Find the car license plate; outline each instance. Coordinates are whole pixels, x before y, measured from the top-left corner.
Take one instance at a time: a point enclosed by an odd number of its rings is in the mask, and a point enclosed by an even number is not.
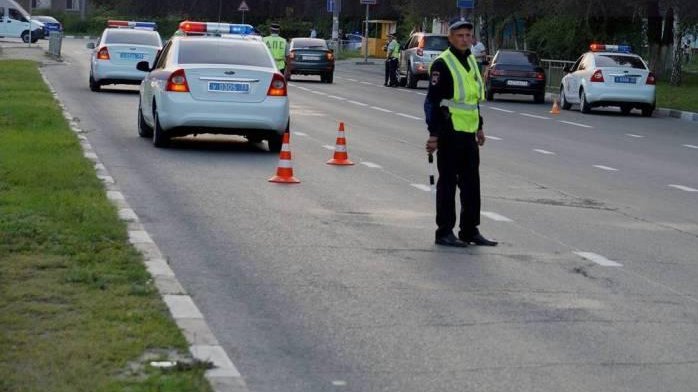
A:
[[[320,57],[318,56],[303,56],[303,59],[309,61],[319,61],[320,59]]]
[[[507,83],[507,85],[512,86],[517,86],[526,87],[528,86],[528,82],[526,81],[512,80],[508,80]]]
[[[120,59],[131,60],[143,60],[144,58],[144,53],[143,53],[124,52],[120,53]]]
[[[633,77],[623,76],[615,76],[614,79],[615,83],[624,83],[635,84],[637,79],[638,78]]]
[[[249,93],[250,87],[249,83],[220,82],[208,82],[208,91],[217,92],[226,92],[246,94]]]

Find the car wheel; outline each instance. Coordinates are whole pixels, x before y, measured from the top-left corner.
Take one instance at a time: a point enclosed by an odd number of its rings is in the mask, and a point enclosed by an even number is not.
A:
[[[167,147],[169,144],[169,137],[165,133],[160,124],[159,120],[159,116],[157,112],[158,111],[154,111],[154,120],[153,141],[153,145],[158,148]]]
[[[587,100],[584,90],[581,90],[580,95],[580,111],[583,113],[587,114],[591,112],[591,107]]]
[[[273,136],[268,139],[267,138],[268,147],[269,151],[273,153],[277,153],[281,151],[282,147],[283,139],[283,134],[281,135],[277,135]]]
[[[30,41],[30,33],[27,31],[25,31],[21,34],[21,38],[24,43],[29,43]]]
[[[543,94],[534,94],[534,102],[540,104],[545,102],[545,93],[541,93]]]
[[[620,108],[622,114],[625,115],[629,115],[632,110],[632,106],[626,105],[622,105]]]
[[[95,92],[99,92],[101,88],[100,84],[94,80],[94,79],[91,73],[89,79],[89,87],[91,91]]]
[[[560,91],[560,99],[561,103],[560,104],[562,109],[564,110],[568,110],[570,109],[572,105],[567,100],[564,92],[564,88],[561,88]]]
[[[331,73],[326,74],[325,79],[325,83],[332,84],[333,82],[333,72],[329,72]]]
[[[413,89],[417,88],[417,85],[418,81],[413,74],[411,70],[411,66],[409,63],[407,69],[406,83],[408,88]]]
[[[644,117],[651,117],[655,108],[654,106],[647,106],[649,107],[644,107],[641,109],[643,118]]]
[[[153,135],[153,128],[149,126],[148,126],[143,117],[142,111],[139,103],[138,116],[138,132],[139,136],[145,138],[152,137]]]

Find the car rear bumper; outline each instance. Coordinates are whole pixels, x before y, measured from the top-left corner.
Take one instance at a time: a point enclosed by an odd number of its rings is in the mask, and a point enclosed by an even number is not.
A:
[[[334,63],[305,63],[291,62],[286,65],[288,71],[293,74],[313,74],[318,75],[323,73],[332,72],[334,71]]]
[[[538,94],[545,93],[546,84],[544,80],[531,79],[527,78],[515,78],[491,77],[488,82],[488,88],[490,92],[497,93],[526,94]],[[514,82],[526,82],[527,86],[517,86],[508,84],[510,80]]]
[[[103,84],[114,84],[118,83],[129,84],[139,84],[145,78],[146,73],[137,69],[135,64],[116,65],[106,61],[98,61],[94,63],[93,72],[92,71],[94,80]]]
[[[189,93],[164,93],[158,103],[157,110],[161,127],[167,132],[171,130],[178,134],[211,133],[239,135],[275,133],[281,135],[286,129],[289,117],[289,103],[287,97],[266,97],[263,102],[245,103],[201,101],[193,99]]]
[[[655,105],[656,100],[656,88],[652,85],[647,85],[639,87],[624,88],[618,87],[611,87],[603,85],[588,85],[585,91],[587,102],[593,106],[611,106],[623,104]]]

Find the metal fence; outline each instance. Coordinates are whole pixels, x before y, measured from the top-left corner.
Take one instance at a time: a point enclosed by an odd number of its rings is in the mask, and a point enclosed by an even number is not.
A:
[[[56,31],[51,31],[49,37],[49,44],[48,51],[49,55],[50,55],[56,59],[61,59],[61,51],[63,35],[62,32]]]
[[[554,93],[558,93],[560,88],[562,78],[564,77],[564,72],[563,70],[566,66],[574,64],[574,61],[555,60],[547,59],[542,59],[541,64],[545,71],[547,80],[546,84],[546,88],[548,92]]]

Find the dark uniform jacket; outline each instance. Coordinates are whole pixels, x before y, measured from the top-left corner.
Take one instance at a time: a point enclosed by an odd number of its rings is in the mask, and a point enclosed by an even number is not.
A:
[[[440,102],[445,99],[452,99],[454,91],[452,75],[445,61],[439,58],[433,62],[431,66],[428,93],[424,105],[425,115],[430,136],[446,136],[454,131],[449,112],[446,107],[440,107]],[[464,54],[460,54],[457,50],[449,46],[448,50],[452,52],[464,67],[466,71],[470,71],[470,65],[467,60],[471,53],[470,49],[467,49]],[[479,118],[479,130],[483,125],[483,120],[481,115]]]

